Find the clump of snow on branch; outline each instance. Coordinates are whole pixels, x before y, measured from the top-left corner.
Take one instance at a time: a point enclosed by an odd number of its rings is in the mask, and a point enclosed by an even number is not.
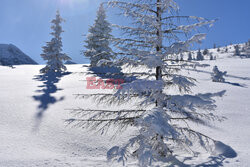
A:
[[[156,93],[162,90],[164,86],[165,83],[161,80],[137,80],[130,83],[122,84],[122,89],[118,90],[115,95],[116,96],[119,98],[121,96],[133,94],[142,95],[151,93]]]

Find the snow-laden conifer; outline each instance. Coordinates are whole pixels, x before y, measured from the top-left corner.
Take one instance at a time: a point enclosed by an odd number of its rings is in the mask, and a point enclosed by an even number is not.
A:
[[[209,50],[208,49],[204,49],[203,54],[204,55],[208,55],[209,54]]]
[[[217,66],[214,66],[212,76],[212,81],[215,82],[225,82],[224,76],[228,73],[226,71],[224,72],[220,71]]]
[[[112,31],[111,26],[111,24],[107,21],[106,17],[106,13],[103,4],[101,4],[97,13],[97,17],[93,26],[90,27],[88,37],[87,35],[87,40],[85,41],[87,45],[85,46],[87,50],[84,53],[85,57],[87,57],[90,59],[92,67],[96,67],[98,62],[101,60],[112,60],[114,57],[112,53],[112,50],[109,45],[110,45],[111,31]]]
[[[217,49],[217,52],[220,52],[221,51],[219,46]]]
[[[240,50],[240,46],[239,45],[235,45],[234,48],[235,49],[234,54],[236,56],[240,56],[241,55]]]
[[[210,53],[210,60],[215,60],[212,53]]]
[[[250,46],[250,40],[248,40],[245,44],[245,46]]]
[[[180,54],[180,61],[184,61],[184,55],[182,54]]]
[[[131,82],[122,84],[122,89],[120,89],[113,94],[101,94],[81,95],[84,97],[94,97],[97,102],[107,102],[108,106],[112,105],[117,105],[116,109],[105,109],[99,110],[86,108],[73,110],[76,117],[68,120],[69,123],[72,123],[81,127],[97,129],[104,132],[111,127],[118,126],[120,133],[129,126],[137,127],[137,133],[132,135],[127,142],[120,146],[115,146],[108,151],[107,156],[109,160],[116,160],[125,164],[129,158],[137,158],[139,166],[145,167],[150,166],[156,161],[165,160],[174,156],[176,150],[181,150],[186,151],[195,156],[197,152],[192,146],[197,144],[208,151],[213,147],[214,140],[206,135],[191,128],[188,124],[192,122],[203,125],[207,124],[209,120],[222,120],[212,113],[215,108],[213,96],[222,96],[224,92],[192,95],[188,94],[193,86],[195,81],[192,77],[180,74],[181,67],[190,66],[198,66],[200,63],[193,63],[188,61],[176,62],[176,58],[182,53],[189,51],[190,46],[196,42],[200,42],[205,38],[205,34],[196,34],[192,36],[188,35],[199,27],[213,24],[214,20],[210,21],[200,17],[190,16],[182,16],[178,15],[179,8],[174,0],[110,0],[109,5],[119,10],[121,15],[126,16],[131,23],[127,26],[115,25],[122,31],[123,36],[118,38],[113,38],[114,45],[117,49],[116,55],[120,56],[113,64],[122,65],[129,67],[143,67],[145,73],[136,73],[140,76],[147,76]],[[119,109],[120,105],[127,102],[138,102],[138,104],[125,109]],[[187,18],[191,24],[183,25],[178,24],[183,18],[185,24]],[[179,93],[169,95],[168,90],[175,90]],[[189,36],[185,41],[180,40],[183,35]]]
[[[50,42],[47,42],[47,45],[43,47],[43,52],[41,55],[42,58],[46,61],[47,61],[47,65],[42,69],[41,70],[42,73],[56,72],[60,72],[65,71],[67,70],[63,63],[65,61],[70,60],[72,59],[65,54],[66,53],[61,53],[62,51],[62,41],[61,34],[63,31],[61,25],[61,24],[64,20],[61,17],[59,11],[57,11],[56,18],[52,20],[52,24],[51,28],[53,31],[51,34],[53,37]]]
[[[250,58],[250,42],[249,42],[244,46],[242,47],[245,49],[242,49],[242,56],[247,57],[245,58]]]
[[[201,61],[204,60],[204,56],[202,54],[200,48],[197,53],[196,61],[197,59],[197,61]]]
[[[192,53],[190,51],[188,54],[188,61],[189,61],[193,60]]]
[[[226,54],[228,51],[228,47],[226,45],[225,52]]]

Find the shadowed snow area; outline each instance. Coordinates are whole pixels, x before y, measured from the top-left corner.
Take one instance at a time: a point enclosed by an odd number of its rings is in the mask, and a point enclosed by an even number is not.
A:
[[[38,127],[39,129],[39,125],[42,120],[44,113],[49,107],[49,106],[65,99],[65,97],[63,96],[59,98],[53,97],[55,96],[51,95],[57,93],[57,91],[61,91],[64,89],[57,88],[56,84],[59,82],[62,77],[70,74],[69,72],[67,73],[54,73],[42,74],[35,76],[34,80],[41,81],[43,82],[43,85],[39,86],[40,89],[35,92],[41,92],[42,94],[35,96],[33,96],[33,97],[35,101],[39,101],[40,103],[38,107],[39,112],[36,115],[37,120],[37,124],[34,128],[35,131]]]
[[[80,72],[87,72],[87,68],[80,65],[73,65],[67,66],[69,74],[61,76],[41,76],[38,71],[44,66],[36,65],[21,65],[13,69],[8,67],[0,66],[0,166],[7,167],[62,166],[85,167],[99,167],[112,166],[111,164],[106,163],[106,152],[113,146],[126,141],[126,136],[133,135],[133,128],[111,140],[111,135],[102,135],[84,130],[70,127],[65,124],[64,120],[71,118],[71,113],[67,109],[82,107],[96,108],[95,103],[88,99],[86,100],[75,98],[74,94],[85,93],[96,93],[101,91],[104,93],[111,90],[86,90],[86,77],[91,75]],[[217,140],[216,147],[213,155],[200,155],[195,158],[184,158],[180,155],[166,159],[165,162],[171,162],[173,166],[205,166],[209,167],[224,166],[233,167],[238,166],[247,167],[250,162],[250,148],[248,145],[250,137],[250,105],[249,101],[250,95],[250,59],[232,58],[223,56],[214,61],[206,61],[202,62],[212,65],[209,67],[201,68],[199,67],[195,70],[184,70],[183,72],[197,79],[197,87],[192,88],[194,93],[213,93],[227,90],[224,96],[215,98],[217,107],[216,111],[218,115],[227,117],[226,121],[212,123],[210,127],[206,127],[200,126],[195,128]],[[216,65],[223,71],[227,71],[226,83],[218,83],[212,82],[211,77],[212,68]],[[134,162],[131,162],[129,166],[135,166]],[[113,164],[114,167],[119,165]]]

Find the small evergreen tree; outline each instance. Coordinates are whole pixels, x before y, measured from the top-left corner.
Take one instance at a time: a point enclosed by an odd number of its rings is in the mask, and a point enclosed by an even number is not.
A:
[[[175,60],[177,63],[180,61],[178,55]]]
[[[241,52],[245,52],[245,47],[243,46],[241,50]]]
[[[245,50],[245,54],[247,58],[250,58],[250,44]]]
[[[236,56],[240,56],[241,55],[240,50],[240,49],[239,45],[237,45],[233,48],[235,48],[235,52],[234,55]]]
[[[224,76],[228,73],[226,71],[224,72],[219,71],[218,67],[216,66],[214,66],[212,76],[212,81],[215,82],[225,82]]]
[[[217,52],[220,52],[220,48],[217,48]]]
[[[190,51],[188,54],[188,61],[189,61],[193,60],[192,55],[192,53]]]
[[[208,55],[209,51],[210,50],[206,49],[203,51],[203,55]]]
[[[242,52],[245,57],[250,58],[250,43],[249,42],[242,48]]]
[[[226,46],[225,50],[226,54],[228,52],[228,48]]]
[[[213,54],[211,52],[210,55],[210,60],[214,60]]]
[[[250,40],[248,40],[245,44],[245,46],[250,46]]]
[[[180,61],[184,61],[184,57],[182,53],[180,56]]]
[[[112,50],[109,45],[110,45],[110,38],[112,37],[110,33],[112,32],[111,25],[106,19],[106,13],[103,4],[101,4],[98,11],[97,12],[97,17],[93,26],[90,27],[86,42],[88,44],[85,46],[88,50],[84,52],[84,55],[89,58],[90,58],[91,64],[92,67],[96,67],[98,62],[101,60],[105,60],[109,61],[115,57],[112,54]]]
[[[197,58],[196,59],[197,61],[201,61],[205,59],[204,58],[202,54],[200,48],[197,53]]]
[[[62,51],[62,42],[61,33],[63,32],[62,28],[60,24],[64,21],[61,17],[59,11],[57,11],[56,17],[57,18],[53,19],[51,23],[53,24],[51,28],[53,31],[51,34],[53,37],[50,42],[47,42],[47,45],[43,47],[43,52],[41,55],[42,58],[47,61],[47,64],[43,69],[39,70],[43,73],[58,72],[66,71],[67,70],[63,63],[63,61],[71,60],[72,59],[65,54],[66,53],[61,53]]]

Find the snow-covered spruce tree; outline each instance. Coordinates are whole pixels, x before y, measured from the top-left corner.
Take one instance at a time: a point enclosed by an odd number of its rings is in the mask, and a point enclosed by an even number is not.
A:
[[[244,45],[241,49],[241,52],[245,52],[245,47]]]
[[[246,48],[248,46],[250,46],[250,40],[248,40],[245,44]]]
[[[224,76],[228,73],[226,71],[224,72],[220,71],[217,66],[214,66],[212,76],[212,81],[215,82],[225,82]]]
[[[228,47],[226,45],[225,52],[226,54],[228,51]]]
[[[204,55],[208,55],[209,54],[209,50],[208,49],[204,49],[203,54]]]
[[[213,54],[211,52],[210,55],[210,60],[214,60]]]
[[[188,16],[181,16],[177,15],[179,9],[177,4],[172,0],[118,0],[109,2],[110,6],[119,8],[122,15],[124,15],[133,23],[127,26],[117,26],[122,31],[124,36],[114,39],[114,44],[118,50],[117,53],[121,58],[116,60],[113,64],[125,65],[135,67],[146,67],[148,75],[147,79],[139,79],[132,82],[123,84],[121,89],[112,94],[103,94],[81,95],[85,97],[92,97],[99,102],[108,102],[108,104],[119,105],[126,102],[139,101],[138,105],[129,107],[129,109],[120,109],[113,110],[77,109],[73,110],[75,117],[67,121],[70,123],[85,128],[91,128],[99,130],[102,132],[107,130],[111,127],[118,126],[120,132],[123,132],[126,127],[130,126],[137,127],[137,134],[132,136],[123,146],[115,146],[108,151],[107,156],[109,160],[116,160],[125,164],[129,157],[138,159],[139,166],[146,167],[157,161],[172,157],[178,149],[184,150],[196,156],[196,151],[193,151],[192,145],[196,143],[208,151],[214,140],[206,135],[197,131],[189,126],[190,121],[199,124],[206,124],[208,120],[221,119],[212,113],[215,107],[212,97],[218,95],[222,95],[223,92],[216,94],[207,94],[189,95],[185,93],[190,92],[195,80],[192,78],[178,73],[183,66],[194,65],[190,62],[186,61],[176,63],[175,59],[177,55],[188,51],[191,44],[195,42],[200,42],[206,36],[203,34],[189,35],[198,27],[213,24],[215,21],[208,21],[200,17]],[[194,22],[190,25],[178,25],[182,19],[187,19]],[[175,89],[180,92],[174,95],[168,94],[166,90]],[[186,40],[181,41],[180,35],[187,35],[191,37]]]
[[[86,45],[84,46],[88,49],[84,52],[85,57],[91,58],[90,59],[91,63],[91,67],[96,67],[98,62],[101,60],[111,60],[114,58],[114,54],[112,54],[112,50],[110,47],[110,41],[112,29],[111,28],[111,24],[107,21],[106,17],[106,13],[103,4],[101,4],[97,13],[97,17],[93,26],[90,27],[88,37],[87,35]]]
[[[217,52],[220,52],[221,51],[219,47],[217,48]]]
[[[190,51],[188,54],[188,61],[192,61],[194,59],[192,57],[192,53]]]
[[[242,51],[243,53],[242,52],[243,56],[244,56],[248,58],[250,58],[250,43],[244,46],[244,50]]]
[[[47,61],[47,64],[43,69],[39,70],[43,73],[58,72],[66,71],[67,70],[63,63],[63,61],[71,60],[72,59],[65,54],[66,53],[61,53],[62,51],[62,42],[61,33],[63,32],[62,28],[60,24],[64,21],[61,17],[59,11],[57,11],[56,18],[52,20],[52,24],[51,28],[53,31],[51,34],[53,37],[50,42],[47,42],[47,45],[43,47],[43,52],[41,55],[42,58],[46,61]]]
[[[202,54],[200,48],[197,53],[196,61],[197,59],[197,61],[201,61],[204,60],[204,56]]]
[[[175,62],[179,63],[178,62],[180,61],[179,56],[176,56]]]
[[[182,54],[180,54],[180,61],[184,61],[184,55]]]
[[[234,55],[236,56],[240,56],[241,55],[240,50],[240,49],[239,45],[236,45],[234,46],[235,50]]]

